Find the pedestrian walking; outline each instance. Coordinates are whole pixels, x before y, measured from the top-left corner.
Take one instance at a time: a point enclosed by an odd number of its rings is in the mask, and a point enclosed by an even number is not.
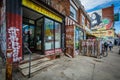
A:
[[[108,43],[106,42],[104,42],[104,49],[107,53],[108,47]]]
[[[110,52],[113,46],[112,42],[110,40],[109,47]]]

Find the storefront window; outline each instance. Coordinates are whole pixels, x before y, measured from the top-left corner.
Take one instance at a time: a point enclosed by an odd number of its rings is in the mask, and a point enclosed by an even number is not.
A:
[[[54,48],[54,24],[52,20],[45,18],[45,25],[44,23],[45,27],[45,35],[44,40],[45,38],[44,42],[45,40],[45,50],[55,49]]]
[[[78,50],[79,48],[79,41],[82,40],[83,40],[83,35],[84,35],[82,30],[78,27],[76,27],[75,32],[75,49]]]
[[[85,18],[83,14],[81,14],[82,18],[82,25],[85,25]]]
[[[61,48],[61,27],[60,23],[55,22],[55,48]]]
[[[83,35],[84,33],[84,40],[86,40],[86,33],[84,31]]]
[[[77,27],[76,26],[75,33],[75,49],[79,49],[79,45],[80,35],[79,30],[81,30]]]
[[[82,32],[81,30],[79,31],[80,35],[80,40],[83,40],[84,36],[83,30]]]

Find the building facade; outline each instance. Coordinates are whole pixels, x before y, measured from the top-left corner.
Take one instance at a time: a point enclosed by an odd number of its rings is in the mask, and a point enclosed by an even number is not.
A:
[[[48,4],[50,4],[49,1],[44,2],[44,0],[15,0],[17,1],[9,0],[2,0],[0,4],[0,24],[1,36],[5,44],[3,45],[5,46],[4,50],[6,51],[10,49],[13,51],[11,53],[7,53],[7,57],[11,57],[14,63],[15,62],[22,60],[23,55],[27,54],[29,53],[27,49],[25,48],[27,47],[31,50],[33,54],[36,53],[40,55],[54,55],[57,53],[61,53],[63,52],[62,48],[64,43],[63,37],[62,39],[64,32],[64,24],[65,16],[56,10],[51,6]],[[2,45],[1,45],[2,47],[4,46]]]
[[[89,13],[92,20],[91,24],[92,22],[92,27],[91,27],[93,34],[94,35],[99,38],[103,38],[102,39],[114,42],[114,37],[115,33],[114,28],[114,6],[112,5],[109,7],[105,8],[95,11]]]
[[[81,4],[79,0],[15,0],[17,1],[9,0],[2,0],[0,4],[0,26],[1,38],[5,44],[2,45],[0,45],[6,47],[2,50],[5,51],[6,51],[10,49],[13,51],[10,53],[6,53],[7,57],[11,57],[14,63],[15,62],[22,60],[23,56],[29,53],[27,49],[24,47],[28,47],[31,50],[33,54],[36,53],[40,55],[51,55],[55,56],[57,53],[61,53],[65,51],[67,51],[64,53],[67,53],[73,57],[74,57],[74,55],[78,53],[79,49],[79,41],[81,40],[85,40],[90,30],[90,19],[86,12],[85,11],[84,7]]]
[[[59,6],[63,6],[62,7],[59,7],[59,11],[60,9],[66,17],[65,20],[65,45],[66,55],[70,55],[70,56],[74,57],[74,55],[79,53],[79,42],[80,40],[84,40],[86,39],[88,35],[86,34],[90,34],[90,25],[91,23],[90,18],[87,13],[86,13],[84,8],[79,0],[51,0],[57,2],[54,4],[58,5],[59,3]],[[64,7],[65,8],[61,8],[63,7]]]

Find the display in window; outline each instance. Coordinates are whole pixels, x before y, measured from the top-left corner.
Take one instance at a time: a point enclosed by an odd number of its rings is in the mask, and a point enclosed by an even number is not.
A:
[[[41,30],[43,26],[43,18],[41,18],[41,19],[37,21],[36,32],[36,43],[35,41],[36,45],[36,49],[38,50],[41,50],[41,46],[42,40]]]
[[[45,50],[54,49],[54,30],[53,27],[54,29],[53,21],[49,19],[45,18]]]
[[[55,48],[61,48],[61,27],[60,23],[57,23],[56,21],[55,26]]]

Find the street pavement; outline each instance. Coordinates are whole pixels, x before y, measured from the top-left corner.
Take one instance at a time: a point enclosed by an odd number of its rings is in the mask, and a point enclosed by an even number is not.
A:
[[[109,53],[107,57],[104,57],[100,59],[92,58],[94,57],[80,56],[76,56],[75,58],[71,58],[63,57],[59,59],[55,60],[54,61],[55,65],[44,70],[37,73],[33,76],[28,80],[120,80],[120,55],[118,53],[118,47],[115,46],[112,50],[112,51],[107,52]]]
[[[2,61],[1,56],[0,58],[0,80],[5,80],[5,66]]]
[[[13,80],[120,80],[120,55],[118,53],[118,47],[113,47],[112,51],[107,52],[109,53],[107,57],[103,57],[100,59],[95,58],[91,57],[84,56],[78,55],[74,57],[76,58],[69,58],[64,56],[59,59],[53,60],[52,60],[54,63],[54,65],[42,70],[35,73],[31,75],[31,78],[25,77],[20,74],[21,73],[13,74],[17,77],[15,79],[15,76]],[[0,78],[0,80],[3,80],[4,80],[3,78],[1,79],[1,75]],[[5,76],[2,76],[2,78],[3,77]]]

